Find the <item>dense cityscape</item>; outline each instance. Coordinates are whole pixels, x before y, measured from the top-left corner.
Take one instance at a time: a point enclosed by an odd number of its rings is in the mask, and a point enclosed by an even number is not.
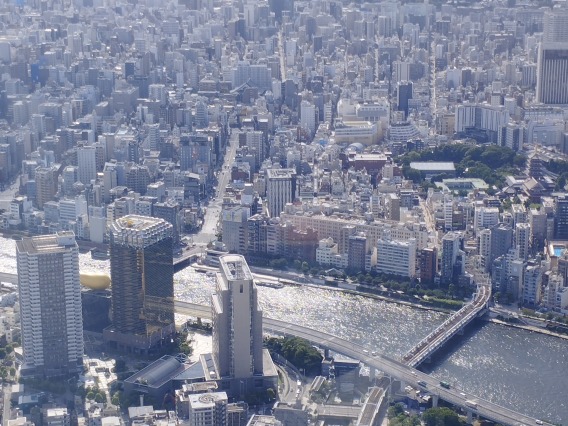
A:
[[[568,424],[566,374],[568,363],[568,7],[564,0],[390,0],[371,2],[336,0],[2,0],[0,10],[0,426],[235,426],[370,425],[415,426]]]

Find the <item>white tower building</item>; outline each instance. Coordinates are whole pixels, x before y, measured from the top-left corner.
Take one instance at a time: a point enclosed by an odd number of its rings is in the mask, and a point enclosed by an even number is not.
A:
[[[78,177],[79,181],[86,185],[96,178],[96,148],[93,146],[86,146],[78,148],[77,152],[78,160]]]

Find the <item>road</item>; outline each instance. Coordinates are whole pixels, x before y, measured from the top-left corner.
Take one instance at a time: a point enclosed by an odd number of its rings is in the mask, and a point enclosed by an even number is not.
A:
[[[471,411],[500,424],[513,426],[532,425],[536,423],[536,419],[516,412],[483,399],[456,388],[446,389],[441,387],[437,379],[406,365],[399,361],[384,355],[371,356],[364,353],[370,349],[341,338],[316,330],[264,317],[263,322],[263,330],[268,333],[301,337],[320,347],[329,349],[334,352],[359,360],[370,367],[383,372],[387,375],[416,387],[426,390],[436,398],[440,398],[452,404]],[[196,316],[206,319],[211,317],[211,310],[209,306],[199,305],[181,301],[175,301],[176,312],[183,315]],[[468,407],[465,401],[475,401],[477,408]],[[426,386],[420,386],[417,382],[423,382]]]
[[[198,246],[204,247],[216,238],[219,216],[221,212],[223,199],[225,194],[226,188],[230,181],[231,175],[231,166],[234,162],[238,145],[238,132],[234,132],[230,135],[229,144],[224,159],[223,165],[218,175],[218,183],[216,193],[209,203],[205,214],[202,228],[198,233],[192,236],[193,242]]]

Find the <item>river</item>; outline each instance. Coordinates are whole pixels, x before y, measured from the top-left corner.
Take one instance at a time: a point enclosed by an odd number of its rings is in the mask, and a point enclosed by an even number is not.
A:
[[[540,334],[490,323],[473,326],[463,337],[457,338],[450,349],[428,368],[431,374],[456,386],[493,402],[533,416],[568,426],[568,341]],[[447,318],[445,314],[410,307],[327,289],[289,286],[279,289],[258,286],[259,300],[265,316],[291,322],[337,335],[393,357],[399,357]],[[214,288],[213,279],[189,267],[175,274],[176,298],[197,303],[208,303]],[[16,273],[15,244],[13,240],[0,238],[0,272]],[[79,255],[81,271],[109,271],[109,262],[93,260],[88,253]]]

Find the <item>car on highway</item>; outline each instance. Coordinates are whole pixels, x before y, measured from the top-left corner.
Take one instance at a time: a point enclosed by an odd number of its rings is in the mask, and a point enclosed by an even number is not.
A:
[[[426,382],[421,380],[422,381],[418,381],[417,384],[422,387],[426,388],[427,387],[427,383]]]

